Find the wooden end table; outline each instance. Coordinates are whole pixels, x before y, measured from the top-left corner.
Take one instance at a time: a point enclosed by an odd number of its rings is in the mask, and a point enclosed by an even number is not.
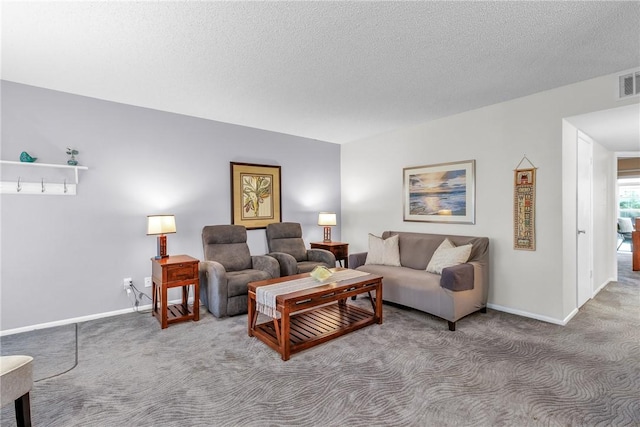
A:
[[[178,255],[159,259],[152,258],[152,315],[157,318],[161,325],[161,329],[167,328],[169,324],[188,320],[199,321],[199,260],[187,255]],[[180,304],[168,305],[167,294],[169,288],[182,287],[182,300]],[[190,307],[188,303],[189,286],[194,287],[193,303]]]
[[[336,261],[340,262],[340,266],[348,269],[348,243],[339,242],[335,242],[312,242],[309,246],[313,249],[322,249],[327,250],[333,253],[336,259]],[[345,261],[343,266],[342,261]]]

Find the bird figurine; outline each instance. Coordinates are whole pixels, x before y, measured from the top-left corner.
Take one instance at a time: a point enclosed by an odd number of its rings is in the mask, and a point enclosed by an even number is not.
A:
[[[20,161],[23,162],[30,162],[28,163],[34,162],[38,159],[37,158],[30,156],[27,152],[23,151],[20,155]]]

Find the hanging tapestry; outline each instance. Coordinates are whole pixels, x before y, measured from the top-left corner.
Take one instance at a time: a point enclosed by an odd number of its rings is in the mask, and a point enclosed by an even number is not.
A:
[[[514,249],[521,250],[535,250],[535,201],[536,167],[529,169],[516,169],[514,172],[515,181],[514,185],[515,189],[514,194]]]

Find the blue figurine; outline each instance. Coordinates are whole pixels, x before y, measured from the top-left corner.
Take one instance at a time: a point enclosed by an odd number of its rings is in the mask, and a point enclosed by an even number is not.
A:
[[[20,155],[20,161],[23,162],[27,162],[29,163],[34,162],[38,159],[37,158],[30,156],[27,152],[23,151]]]

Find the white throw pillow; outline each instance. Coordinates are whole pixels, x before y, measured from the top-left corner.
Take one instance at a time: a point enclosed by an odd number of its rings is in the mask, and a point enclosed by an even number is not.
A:
[[[437,274],[442,274],[442,269],[467,262],[471,252],[472,244],[469,244],[457,247],[447,238],[440,245],[433,255],[425,271]]]
[[[396,235],[383,239],[369,233],[369,249],[365,263],[366,264],[371,264],[395,266],[401,266],[399,252],[399,235]]]

